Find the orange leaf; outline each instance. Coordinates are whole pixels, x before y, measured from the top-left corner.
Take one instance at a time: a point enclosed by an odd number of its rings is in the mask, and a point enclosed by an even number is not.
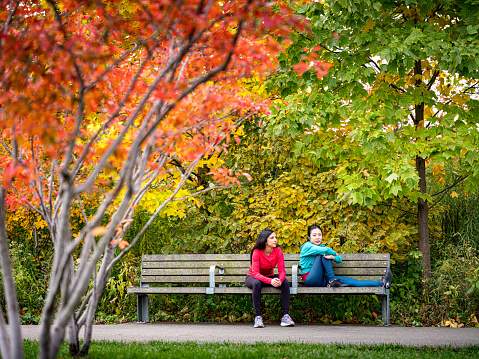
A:
[[[125,240],[121,240],[118,245],[119,248],[123,250],[125,247],[129,245],[129,242]]]
[[[102,226],[97,226],[99,227],[94,228],[92,231],[93,236],[99,236],[103,235],[106,231],[106,227]]]

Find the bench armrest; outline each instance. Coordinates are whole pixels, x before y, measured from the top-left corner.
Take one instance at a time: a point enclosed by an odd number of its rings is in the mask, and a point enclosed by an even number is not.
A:
[[[297,279],[298,273],[298,265],[293,265],[292,268],[292,286],[290,289],[290,294],[297,294],[298,282],[298,277]]]
[[[215,282],[215,269],[218,268],[219,270],[219,274],[224,274],[224,268],[216,265],[211,265],[209,271],[209,286],[210,287],[206,288],[206,294],[214,294]]]

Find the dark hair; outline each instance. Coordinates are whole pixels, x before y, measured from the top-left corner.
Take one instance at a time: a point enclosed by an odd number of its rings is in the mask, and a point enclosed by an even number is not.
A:
[[[307,230],[308,236],[308,241],[311,234],[311,231],[315,229],[319,229],[322,233],[322,230],[318,225],[314,224],[312,225],[310,225]]]
[[[252,258],[253,252],[255,249],[259,249],[260,250],[265,249],[268,237],[275,232],[269,229],[263,229],[258,235],[257,241],[256,242],[252,250],[251,249],[250,260],[252,263]]]

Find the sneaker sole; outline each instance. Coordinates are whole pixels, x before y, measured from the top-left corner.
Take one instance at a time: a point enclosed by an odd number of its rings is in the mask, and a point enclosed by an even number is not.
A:
[[[284,323],[279,324],[283,327],[294,326],[296,325],[293,323],[288,324]]]
[[[264,328],[264,325],[255,325],[254,328]]]

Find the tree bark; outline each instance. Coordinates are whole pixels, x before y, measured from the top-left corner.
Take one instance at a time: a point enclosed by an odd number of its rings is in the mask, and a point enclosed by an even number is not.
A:
[[[422,198],[419,198],[417,206],[418,231],[419,249],[422,253],[422,257],[424,268],[423,276],[430,279],[431,273],[430,242],[429,239],[428,214],[428,202]],[[419,178],[419,187],[422,194],[427,194],[426,175],[426,160],[418,155],[416,157],[416,168]],[[425,106],[424,102],[415,105],[415,118],[414,120],[416,128],[423,126],[425,126],[424,121],[424,112]],[[422,71],[421,60],[415,60],[414,75],[422,75]],[[423,86],[422,80],[418,79],[416,82],[416,87]]]
[[[10,342],[7,335],[5,322],[3,319],[3,310],[0,314],[2,318],[0,329],[0,350],[2,357],[7,358],[19,359],[23,358],[23,343],[21,333],[19,310],[18,301],[14,282],[7,237],[5,225],[5,188],[0,185],[0,262],[4,287],[5,298],[8,316],[8,321],[10,329]]]
[[[424,274],[427,278],[431,278],[431,268],[430,245],[429,237],[428,218],[428,202],[421,198],[419,198],[417,206],[418,232],[419,242],[419,249],[422,253],[422,258],[424,266]],[[420,176],[419,185],[421,193],[426,193],[426,178],[425,180],[426,172],[425,159],[418,156],[416,158],[416,168],[419,175]]]
[[[69,322],[69,352],[71,356],[75,356],[78,355],[80,349],[79,340],[79,328],[77,324],[75,319],[75,315],[73,314]]]

